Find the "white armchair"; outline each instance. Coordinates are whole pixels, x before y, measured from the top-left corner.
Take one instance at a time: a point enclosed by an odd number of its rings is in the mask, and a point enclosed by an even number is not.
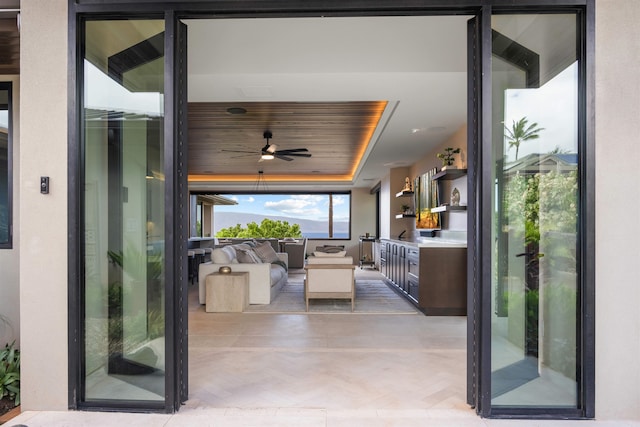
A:
[[[351,311],[354,311],[355,301],[355,282],[354,271],[355,267],[352,262],[352,257],[309,257],[307,266],[305,268],[306,272],[305,283],[305,295],[306,309],[308,312],[310,299],[325,299],[342,298],[351,300]]]

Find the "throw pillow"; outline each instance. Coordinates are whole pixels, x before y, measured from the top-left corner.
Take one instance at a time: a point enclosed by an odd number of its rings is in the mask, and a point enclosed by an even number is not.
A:
[[[277,254],[269,242],[265,240],[265,242],[258,244],[254,249],[254,251],[258,256],[264,263],[271,263],[279,261]]]
[[[235,258],[235,251],[233,255],[233,257],[229,255],[228,251],[226,251],[222,248],[217,248],[212,251],[211,257],[214,264],[227,264],[231,263],[233,258]]]
[[[334,246],[326,245],[321,248],[320,252],[329,253],[338,253],[344,251],[344,247],[342,246]],[[317,246],[316,250],[318,251],[319,248]]]
[[[346,255],[346,251],[332,252],[325,252],[315,251],[313,256],[320,257],[343,257]]]
[[[253,250],[251,249],[236,248],[237,258],[240,263],[262,263],[259,257],[255,254]]]

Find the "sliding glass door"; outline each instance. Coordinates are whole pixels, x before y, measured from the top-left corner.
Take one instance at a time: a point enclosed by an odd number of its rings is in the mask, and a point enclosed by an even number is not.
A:
[[[84,262],[83,292],[84,298],[84,348],[82,388],[82,401],[121,406],[136,401],[156,402],[164,408],[165,396],[165,211],[164,144],[164,20],[120,20],[86,20],[84,27],[82,118],[84,202],[82,223]]]
[[[450,12],[477,15],[478,20],[470,28],[469,61],[470,65],[469,156],[469,275],[470,401],[484,417],[593,417],[593,228],[593,148],[588,141],[591,115],[585,51],[592,55],[592,0],[521,2],[465,0]],[[69,396],[72,407],[175,411],[186,398],[186,306],[185,299],[188,208],[186,173],[187,138],[181,128],[186,122],[186,65],[185,28],[178,26],[178,17],[191,16],[175,9],[177,2],[132,2],[125,9],[120,1],[86,0],[70,4],[81,18],[71,23],[80,43],[70,48],[78,58],[78,117],[70,128],[79,130],[78,161],[71,160],[71,186],[77,177],[81,187],[70,197],[77,197],[78,226],[72,228],[78,248],[72,248],[71,288],[81,299],[70,310],[70,346],[78,346],[79,371]],[[203,1],[180,3],[184,10],[259,17],[262,11],[294,16],[317,14],[372,15],[445,13],[441,1],[426,0],[419,8],[391,0],[364,7],[358,1],[346,0],[339,4],[314,1],[282,10],[282,2],[237,2],[232,6]],[[148,15],[167,19],[106,19],[137,8]]]
[[[491,63],[491,250],[491,254],[490,373],[490,402],[492,414],[533,413],[525,408],[533,408],[540,413],[578,413],[582,405],[581,384],[581,309],[580,240],[581,173],[582,127],[581,88],[580,13],[492,14],[491,19],[492,48]]]

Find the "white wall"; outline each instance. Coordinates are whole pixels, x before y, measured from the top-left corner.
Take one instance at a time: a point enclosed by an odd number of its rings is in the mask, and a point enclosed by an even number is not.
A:
[[[22,410],[37,409],[65,410],[67,406],[67,111],[67,0],[22,0],[21,65],[19,199],[18,218],[21,255],[19,260],[22,367]],[[640,258],[640,246],[635,240],[640,234],[640,199],[634,189],[619,183],[634,183],[640,181],[640,138],[636,129],[640,110],[640,81],[636,75],[640,65],[640,5],[637,0],[597,0],[596,44],[597,178],[596,239],[597,335],[596,414],[599,419],[640,418],[640,364],[637,359],[640,352],[640,287],[637,282],[636,264]],[[42,174],[51,177],[51,194],[39,194],[39,178]],[[388,180],[382,184],[383,194],[395,193],[398,182]],[[382,237],[390,233],[384,221],[389,212],[382,212]],[[373,230],[368,225],[351,229],[354,234]],[[3,268],[11,255],[3,254],[0,263]]]
[[[640,419],[640,309],[640,286],[637,268],[640,257],[640,199],[636,185],[640,180],[640,138],[638,130],[638,118],[640,114],[640,80],[637,73],[640,68],[640,4],[637,0],[596,0],[596,7],[596,250],[596,416],[601,419],[620,418]]]
[[[19,205],[20,201],[19,178],[20,169],[19,165],[20,147],[19,119],[20,115],[19,108],[20,97],[19,76],[0,76],[0,81],[7,82],[12,82],[13,104],[13,133],[12,138],[13,160],[13,186],[12,204],[13,232],[12,249],[0,249],[0,297],[0,346],[4,347],[5,343],[16,342],[16,346],[20,346],[19,276],[20,227]]]
[[[21,0],[21,59],[20,184],[20,270],[21,386],[22,410],[66,410],[68,406],[67,276],[67,97],[67,53],[68,49],[67,0]],[[39,191],[39,176],[50,176],[50,194],[42,195]]]
[[[391,218],[393,217],[391,214],[391,205],[392,189],[389,175],[387,175],[381,180],[380,197],[380,203],[379,207],[380,211],[380,234],[379,238],[390,238],[391,234]]]

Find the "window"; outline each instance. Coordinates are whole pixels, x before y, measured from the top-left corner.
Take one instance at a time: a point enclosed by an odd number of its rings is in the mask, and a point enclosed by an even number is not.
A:
[[[302,236],[312,239],[350,239],[350,217],[351,193],[326,193],[280,194],[223,194],[224,198],[234,201],[238,204],[215,205],[211,216],[213,236],[217,236],[221,230],[239,225],[243,228],[253,222],[260,225],[265,218],[276,221],[288,222],[290,226],[298,225]],[[270,236],[274,237],[288,237],[286,236]]]
[[[11,109],[12,99],[12,83],[0,82],[0,248],[12,248],[12,122],[12,113]]]

